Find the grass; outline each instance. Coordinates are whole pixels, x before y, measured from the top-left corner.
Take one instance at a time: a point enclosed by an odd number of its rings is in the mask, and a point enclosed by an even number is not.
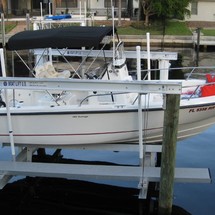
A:
[[[5,26],[5,30],[6,34],[11,31],[11,30],[17,26],[17,22],[12,22],[8,23],[6,22]]]
[[[118,34],[121,35],[144,35],[148,32],[152,35],[162,35],[163,33],[162,24],[159,22],[155,22],[150,26],[148,27],[144,26],[143,22],[132,22],[132,23],[128,25],[124,25],[121,27],[117,27]],[[192,35],[191,31],[186,24],[186,22],[172,21],[168,21],[166,27],[165,31],[165,35]],[[6,22],[5,29],[6,33],[10,32],[17,24],[17,22]],[[206,36],[215,36],[215,29],[203,29],[202,27],[201,32]]]
[[[215,29],[201,29],[201,33],[202,32],[204,36],[215,36]]]
[[[123,27],[119,27],[118,29],[118,33],[122,35],[144,35],[148,32],[150,32],[151,35],[162,35],[163,33],[163,28],[161,23],[160,22],[156,22],[152,24],[152,25],[148,27],[144,26],[143,22],[136,22],[134,23],[133,23],[129,26]],[[168,21],[165,30],[165,35],[192,35],[192,33],[188,27],[187,26],[185,22],[172,21]]]
[[[168,22],[167,24],[166,31],[166,35],[192,35],[192,33],[188,27],[187,26],[185,22],[178,22],[174,21],[172,22]]]
[[[156,29],[151,27],[151,28],[142,27],[138,27],[138,28],[133,26],[129,26],[127,27],[121,27],[117,28],[117,30],[119,35],[145,35],[147,32],[151,32],[149,33],[155,35],[159,35],[161,34],[161,30],[156,30]]]

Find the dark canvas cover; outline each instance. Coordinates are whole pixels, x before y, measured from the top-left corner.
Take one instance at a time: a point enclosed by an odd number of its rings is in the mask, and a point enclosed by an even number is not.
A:
[[[50,29],[38,30],[26,31],[20,32],[14,35],[8,40],[7,49],[10,50],[22,50],[26,49],[47,48],[69,48],[90,47],[88,48],[94,47],[98,47],[103,38],[107,35],[112,35],[113,29],[111,26],[99,27],[73,26],[63,27]]]

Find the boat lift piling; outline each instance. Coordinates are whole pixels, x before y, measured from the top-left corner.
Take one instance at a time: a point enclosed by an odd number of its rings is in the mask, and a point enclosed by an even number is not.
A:
[[[166,108],[164,112],[164,120],[163,141],[162,145],[161,166],[160,191],[159,194],[159,215],[171,215],[172,211],[173,192],[175,168],[176,150],[177,135],[179,116],[180,95],[166,95]]]

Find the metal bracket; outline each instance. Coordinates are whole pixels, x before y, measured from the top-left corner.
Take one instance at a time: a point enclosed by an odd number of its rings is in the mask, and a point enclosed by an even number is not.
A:
[[[148,186],[149,184],[148,178],[141,178],[139,184],[138,185],[138,189],[140,189],[139,195],[139,199],[146,199],[147,197]]]

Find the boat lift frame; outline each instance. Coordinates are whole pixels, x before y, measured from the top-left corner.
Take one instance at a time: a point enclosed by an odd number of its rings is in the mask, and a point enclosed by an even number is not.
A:
[[[160,178],[160,167],[150,166],[145,166],[145,161],[138,166],[130,166],[94,165],[66,164],[32,162],[31,157],[36,150],[41,147],[45,148],[42,144],[39,146],[19,145],[15,145],[13,139],[13,133],[10,110],[8,102],[7,100],[6,102],[8,121],[8,130],[10,137],[10,144],[13,161],[0,161],[0,188],[3,188],[14,175],[31,176],[52,177],[56,177],[72,179],[81,179],[85,180],[92,179],[129,180],[139,181],[141,186],[139,187],[140,191],[139,198],[146,198],[148,186],[148,182],[159,182]],[[91,90],[118,92],[138,93],[139,105],[138,109],[142,110],[141,101],[141,96],[147,93],[176,94],[180,94],[182,89],[181,82],[171,81],[148,80],[134,81],[109,81],[97,80],[63,79],[49,79],[5,77],[0,77],[0,89],[4,91],[7,95],[7,89],[13,89],[48,90],[56,89],[67,90],[76,90],[93,91]],[[78,149],[110,150],[139,151],[139,156],[140,160],[146,157],[146,153],[150,153],[150,160],[154,154],[161,151],[161,146],[143,145],[142,134],[142,130],[139,125],[139,135],[141,135],[139,139],[139,145],[116,144],[112,144],[85,146],[70,146],[64,147],[70,149],[80,148]],[[175,168],[175,182],[210,183],[211,180],[208,168]],[[20,150],[19,154],[15,155],[15,147],[18,147]],[[3,58],[3,50],[0,49],[1,58]],[[137,114],[142,114],[139,110]],[[3,144],[5,147],[9,143]],[[54,147],[59,148],[59,146],[52,146]],[[3,64],[1,68],[5,68]],[[6,71],[2,71],[3,75]],[[142,118],[140,115],[138,118]]]
[[[99,179],[136,180],[140,180],[142,169],[141,165],[137,167],[119,166],[103,166],[98,165],[94,166],[84,165],[43,163],[31,163],[31,157],[34,151],[40,146],[23,146],[21,152],[15,157],[14,161],[0,161],[0,171],[1,175],[0,185],[1,189],[13,175],[37,176],[50,177],[58,177],[78,179],[90,179],[94,178]],[[49,90],[53,89],[72,90],[92,90],[122,92],[135,92],[141,95],[150,92],[166,94],[179,94],[181,91],[181,83],[173,81],[131,81],[133,82],[125,81],[102,81],[92,80],[54,79],[46,80],[48,79],[26,78],[6,78],[0,78],[0,88],[5,90],[10,89],[29,89],[36,90],[34,89]],[[208,169],[180,168],[175,168],[175,182],[189,182],[208,183],[211,181]],[[144,177],[147,181],[158,182],[160,177],[160,167],[144,167]],[[140,146],[144,143],[139,143],[139,147],[125,144],[120,146],[111,144],[100,146],[92,145],[93,149],[98,149],[103,147],[109,150],[113,150],[125,148],[124,150],[137,150],[144,149]],[[161,146],[146,146],[146,151],[152,153],[152,151],[157,152],[161,151]],[[66,148],[82,148],[86,150],[87,147],[89,148],[92,146],[72,146]],[[147,187],[142,187],[143,198],[146,198]],[[21,162],[24,160],[28,160],[28,162]],[[11,144],[11,148],[16,147]],[[141,155],[144,152],[140,152]]]

